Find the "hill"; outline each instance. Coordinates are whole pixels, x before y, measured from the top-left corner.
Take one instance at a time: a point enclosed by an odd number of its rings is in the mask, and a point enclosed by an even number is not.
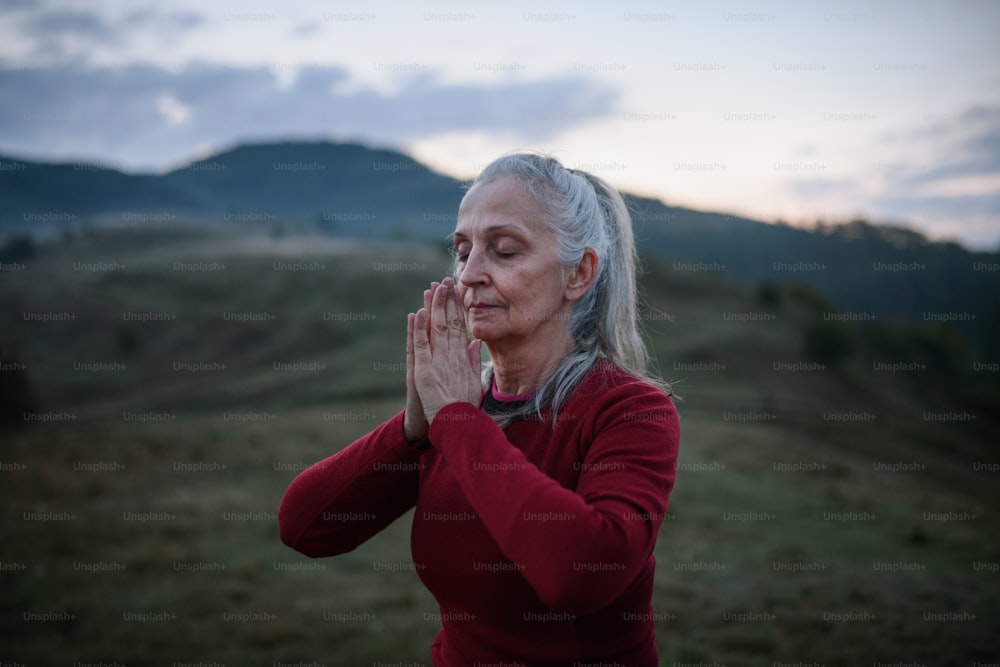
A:
[[[453,228],[454,212],[462,193],[460,184],[401,154],[352,144],[286,143],[240,146],[161,175],[124,174],[106,165],[84,163],[48,164],[0,157],[0,195],[7,203],[0,215],[0,224],[31,230],[49,224],[131,223],[166,222],[179,219],[261,226],[306,222],[347,236],[381,238],[410,234],[420,239],[439,239]]]
[[[92,224],[127,224],[195,220],[204,224],[270,228],[274,234],[319,230],[344,238],[411,239],[438,244],[452,231],[463,184],[402,154],[350,144],[287,142],[239,146],[162,175],[124,174],[104,165],[39,163],[0,157],[0,198],[6,203],[0,211],[0,230],[45,234]],[[899,318],[958,328],[982,361],[991,361],[991,344],[1000,334],[1000,253],[972,252],[954,243],[932,242],[913,231],[859,222],[810,230],[669,205],[657,200],[629,196],[640,247],[645,255],[672,263],[677,271],[712,272],[749,284],[804,282],[822,291],[841,311],[890,319]]]
[[[312,562],[281,546],[273,516],[285,486],[297,472],[370,430],[402,407],[405,316],[425,283],[444,274],[448,256],[428,244],[371,242],[319,234],[272,238],[267,230],[180,224],[86,232],[41,244],[21,270],[0,274],[2,379],[19,370],[36,405],[19,414],[20,428],[3,432],[4,512],[0,535],[5,594],[0,602],[0,637],[11,662],[189,663],[322,662],[328,664],[425,663],[438,624],[435,605],[411,569],[408,515],[350,555]],[[648,261],[642,319],[662,376],[675,382],[683,435],[677,485],[658,544],[654,605],[662,663],[771,664],[775,661],[833,664],[912,661],[928,664],[985,662],[1000,650],[992,629],[1000,618],[996,594],[997,532],[997,375],[952,364],[947,337],[933,338],[920,326],[832,319],[821,295],[800,285],[758,290],[709,272],[677,271],[668,262]],[[893,366],[899,349],[927,367]]]
[[[992,354],[991,343],[1000,333],[1000,254],[972,252],[953,242],[932,242],[916,232],[896,227],[874,225],[860,220],[841,225],[819,225],[814,231],[782,224],[768,224],[734,216],[672,208],[656,200],[632,198],[637,237],[645,254],[670,260],[678,271],[714,272],[742,282],[786,284],[805,283],[823,292],[838,309],[864,316],[953,325],[965,335],[980,355]]]

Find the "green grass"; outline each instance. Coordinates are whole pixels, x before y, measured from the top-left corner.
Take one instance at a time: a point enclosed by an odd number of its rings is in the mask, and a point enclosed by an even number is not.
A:
[[[404,314],[418,306],[424,284],[443,275],[448,259],[424,246],[369,246],[319,237],[271,242],[259,235],[151,229],[93,233],[70,244],[47,246],[23,273],[0,274],[1,340],[23,362],[43,410],[75,412],[72,423],[37,424],[1,435],[0,462],[20,466],[2,471],[0,661],[28,664],[217,662],[232,665],[303,661],[332,665],[412,662],[430,665],[429,646],[438,629],[433,598],[404,566],[410,561],[408,515],[351,554],[312,562],[279,544],[274,514],[286,485],[301,467],[337,451],[402,408]],[[970,664],[1000,655],[998,574],[974,569],[974,563],[1000,563],[997,474],[973,470],[973,462],[996,462],[994,411],[980,407],[997,397],[996,380],[982,375],[950,377],[933,367],[914,373],[873,373],[864,348],[839,368],[797,372],[775,370],[774,363],[807,361],[801,331],[814,315],[807,304],[786,298],[771,322],[737,322],[723,314],[764,311],[748,289],[718,278],[652,265],[644,281],[647,302],[670,318],[646,319],[661,376],[676,381],[682,425],[681,470],[659,541],[654,599],[662,664],[716,661],[733,665],[771,665],[775,662]],[[76,321],[44,323],[24,321],[22,311],[73,311]],[[973,424],[926,421],[923,413],[966,410],[978,415]],[[174,361],[225,362],[225,372],[183,373],[172,369]],[[172,262],[224,261],[226,271],[195,273],[173,271]],[[123,362],[126,370],[101,373],[73,371],[73,361]],[[123,311],[174,312],[176,320],[129,324]],[[274,272],[272,261],[325,262],[324,271]],[[73,271],[73,262],[124,262],[124,272]],[[223,320],[222,312],[272,312],[274,320],[244,323]],[[73,512],[75,521],[25,521],[25,512]],[[274,361],[326,364],[321,371],[275,371]],[[823,418],[829,412],[873,414],[872,421],[842,423]],[[975,613],[975,620],[927,621],[924,612]],[[893,573],[875,569],[877,563],[917,563],[923,570]],[[167,422],[124,421],[123,413],[167,413]],[[24,620],[27,612],[68,612],[74,620]],[[926,520],[924,512],[976,514],[970,521]],[[125,521],[124,512],[166,514],[165,521]],[[875,464],[917,462],[921,470],[886,472]],[[417,262],[418,270],[376,270],[376,263]],[[323,313],[370,314],[366,320],[324,320]],[[843,512],[870,513],[871,520],[829,520]],[[86,572],[79,564],[104,563],[118,571]],[[848,612],[873,615],[869,620],[829,620]],[[109,471],[79,470],[80,463],[114,464]],[[781,467],[798,462],[823,469],[792,472]],[[771,415],[745,424],[732,417],[747,413]],[[131,621],[134,613],[165,615],[165,620]],[[250,412],[267,419],[239,422],[230,415]],[[738,621],[746,612],[773,614],[764,620]],[[738,520],[746,512],[769,515],[764,520]]]

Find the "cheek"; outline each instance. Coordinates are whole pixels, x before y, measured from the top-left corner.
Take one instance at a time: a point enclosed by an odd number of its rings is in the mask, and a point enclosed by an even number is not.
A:
[[[548,317],[560,304],[558,281],[545,271],[527,273],[516,276],[516,285],[511,283],[510,295],[516,294],[513,305],[515,319],[535,323]]]
[[[533,307],[545,308],[554,300],[559,300],[562,294],[560,278],[561,273],[551,270],[537,270],[519,277],[519,285],[521,293],[525,295]]]

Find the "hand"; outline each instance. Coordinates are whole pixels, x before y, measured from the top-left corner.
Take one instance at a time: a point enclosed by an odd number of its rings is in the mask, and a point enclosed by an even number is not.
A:
[[[406,439],[412,444],[418,444],[426,441],[429,426],[415,385],[414,356],[414,325],[416,314],[410,313],[407,318],[406,363],[406,401],[403,426]],[[423,308],[428,310],[431,306],[431,296],[440,284],[432,281],[430,290],[425,290],[423,294]]]
[[[432,290],[430,307],[419,310],[413,319],[413,336],[414,382],[427,424],[431,423],[440,409],[451,403],[467,402],[477,406],[482,394],[480,348],[481,342],[477,340],[469,341],[462,308],[452,278],[445,278],[442,283]]]

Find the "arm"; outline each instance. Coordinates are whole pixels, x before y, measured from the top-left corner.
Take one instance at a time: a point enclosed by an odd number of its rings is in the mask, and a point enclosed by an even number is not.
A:
[[[610,604],[632,582],[651,553],[674,481],[679,439],[679,423],[672,401],[656,388],[632,382],[601,394],[602,409],[595,421],[595,436],[584,460],[576,491],[566,488],[531,464],[520,450],[513,446],[492,419],[468,403],[456,402],[443,407],[431,423],[429,439],[447,461],[477,513],[508,559],[523,566],[522,574],[550,609],[586,613]]]
[[[386,527],[416,504],[420,468],[418,447],[425,447],[428,425],[414,382],[414,314],[408,316],[406,347],[406,406],[404,411],[340,452],[308,468],[295,478],[285,493],[279,511],[279,528],[281,540],[287,545],[310,557],[331,556],[352,550]],[[431,292],[440,284],[435,282],[423,295],[424,307],[430,307]]]
[[[403,426],[404,414],[402,412],[339,452],[302,471],[292,482],[284,494],[278,513],[280,537],[285,544],[310,557],[330,556],[351,551],[387,526],[416,504],[421,452],[406,443]]]

